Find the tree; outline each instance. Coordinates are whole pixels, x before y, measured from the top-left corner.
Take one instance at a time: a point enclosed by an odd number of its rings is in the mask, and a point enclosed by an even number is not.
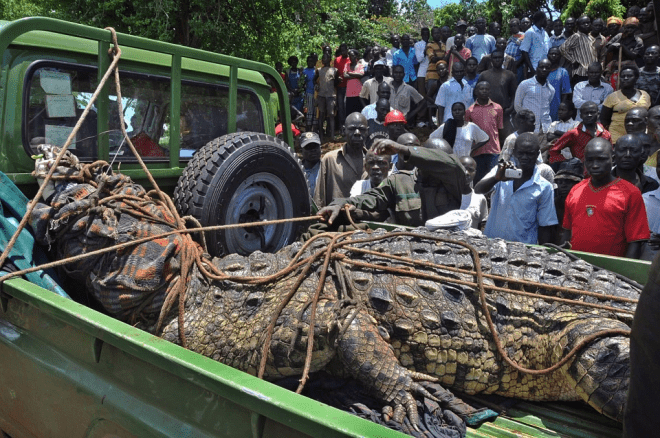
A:
[[[434,24],[437,26],[448,26],[453,29],[454,26],[459,19],[465,20],[469,23],[474,22],[477,18],[482,16],[488,19],[490,19],[485,3],[474,0],[466,0],[459,3],[450,3],[440,8],[436,8],[434,11]]]

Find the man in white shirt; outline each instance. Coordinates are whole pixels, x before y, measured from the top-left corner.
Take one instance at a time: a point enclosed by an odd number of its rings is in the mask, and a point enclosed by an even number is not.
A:
[[[463,102],[466,108],[470,106],[473,100],[472,93],[472,89],[467,83],[464,78],[465,74],[465,68],[462,63],[456,63],[452,65],[452,77],[441,85],[435,100],[435,104],[438,108],[438,114],[437,116],[438,124],[442,124],[452,117],[451,108],[454,102]]]
[[[428,27],[423,27],[421,30],[421,40],[415,43],[414,46],[415,56],[419,65],[417,73],[417,89],[420,94],[426,95],[425,82],[426,73],[429,65],[429,60],[425,53],[426,49],[426,44],[428,43],[430,36],[430,31]]]

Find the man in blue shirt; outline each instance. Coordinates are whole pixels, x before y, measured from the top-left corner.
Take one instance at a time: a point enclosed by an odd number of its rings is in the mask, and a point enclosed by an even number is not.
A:
[[[410,35],[404,34],[401,38],[401,48],[394,52],[392,66],[403,65],[405,74],[404,82],[416,88],[416,80],[417,78],[415,70],[415,61],[416,59],[415,52],[411,45]]]
[[[487,23],[485,18],[481,17],[475,21],[475,26],[477,30],[476,34],[468,38],[465,44],[466,47],[471,50],[473,56],[480,62],[483,57],[492,53],[495,49],[496,41],[494,37],[485,33]]]
[[[523,133],[518,136],[515,143],[513,155],[523,176],[514,179],[506,176],[506,170],[514,167],[512,162],[505,162],[500,164],[492,170],[474,187],[474,192],[478,194],[485,194],[493,190],[491,201],[491,211],[484,232],[489,238],[498,238],[530,244],[542,244],[552,241],[553,226],[558,224],[554,203],[554,193],[552,184],[540,176],[536,163],[540,148],[538,137],[531,133]]]
[[[525,35],[520,47],[524,61],[531,73],[534,74],[540,60],[545,59],[549,50],[550,42],[548,35],[544,29],[547,24],[547,18],[544,12],[538,11],[533,16],[533,26],[526,31]]]

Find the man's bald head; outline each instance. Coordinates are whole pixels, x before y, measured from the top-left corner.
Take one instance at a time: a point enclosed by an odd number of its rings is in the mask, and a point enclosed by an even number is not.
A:
[[[345,124],[343,129],[346,142],[348,147],[354,150],[362,149],[364,147],[366,138],[368,131],[368,123],[366,117],[359,112],[353,112],[345,119]]]
[[[585,148],[585,154],[587,150],[597,151],[595,150],[605,150],[611,157],[612,151],[612,144],[607,140],[601,137],[596,137],[588,142]]]
[[[660,129],[660,105],[652,107],[648,111],[648,119],[647,130],[651,135],[655,135],[655,132]]]
[[[601,182],[605,181],[609,178],[611,178],[612,160],[612,146],[609,141],[601,137],[596,137],[589,141],[585,148],[585,167],[594,180]]]
[[[635,107],[628,111],[625,117],[624,124],[627,134],[641,133],[645,132],[648,122],[648,110],[644,108],[639,107]]]
[[[419,146],[422,144],[421,143],[417,136],[411,133],[404,133],[397,138],[396,142],[403,145],[408,146]]]
[[[410,147],[421,146],[421,142],[414,134],[410,133],[405,133],[398,136],[396,142],[402,145]],[[413,170],[415,166],[406,161],[400,152],[398,156],[398,161],[396,165],[398,170]]]
[[[424,142],[423,147],[431,149],[435,149],[440,150],[448,154],[453,154],[453,149],[445,139],[441,138],[430,138]]]
[[[643,155],[643,143],[637,134],[627,134],[620,137],[617,141],[614,150],[614,160],[617,167],[626,170],[631,170],[637,168]]]

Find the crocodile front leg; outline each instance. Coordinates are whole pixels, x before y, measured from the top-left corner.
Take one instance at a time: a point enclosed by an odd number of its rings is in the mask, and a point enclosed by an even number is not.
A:
[[[406,412],[412,424],[416,425],[419,419],[414,395],[422,396],[439,401],[414,380],[436,382],[436,378],[404,368],[399,362],[390,346],[379,333],[371,317],[360,311],[338,339],[338,356],[345,371],[359,381],[376,396],[394,408],[393,420],[402,422]]]
[[[623,421],[623,412],[625,404],[630,376],[630,349],[629,338],[622,336],[610,336],[597,339],[578,352],[575,359],[565,370],[566,377],[575,384],[576,393],[586,402],[598,411],[607,416],[620,422]],[[560,342],[565,347],[564,352],[569,351],[588,335],[603,330],[612,329],[629,330],[628,326],[621,322],[610,319],[593,318],[576,324],[570,327]]]

